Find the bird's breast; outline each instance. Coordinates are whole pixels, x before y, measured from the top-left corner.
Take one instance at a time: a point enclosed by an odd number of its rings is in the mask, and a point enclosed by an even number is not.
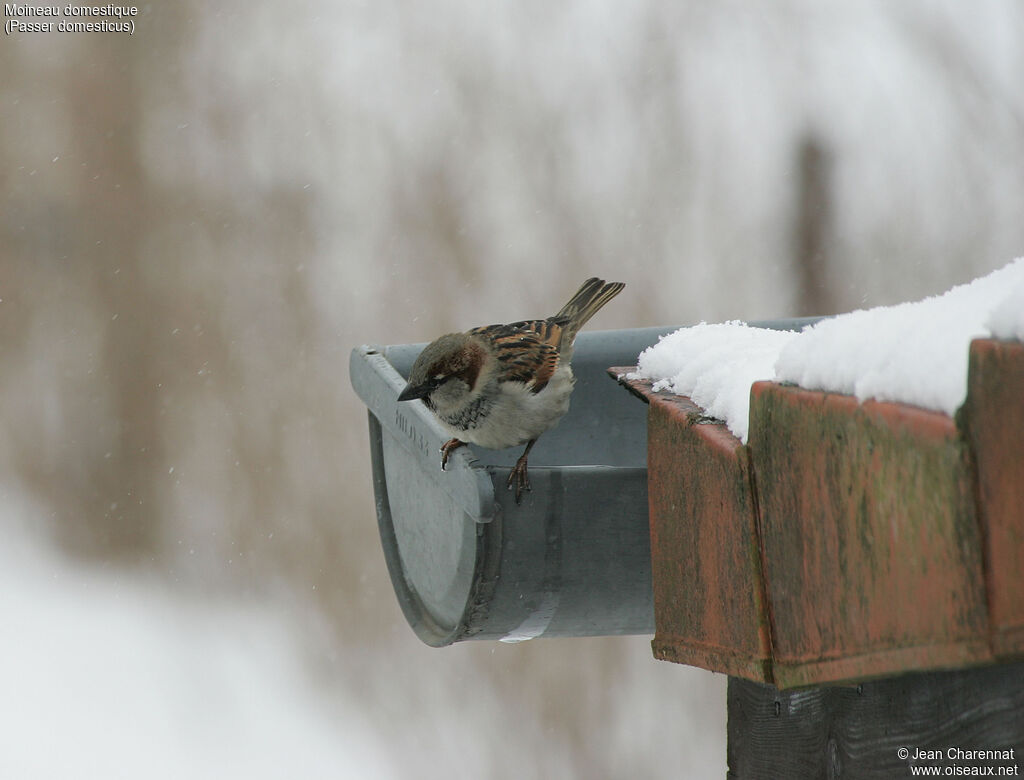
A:
[[[522,382],[495,383],[482,389],[481,394],[457,410],[451,410],[446,414],[438,414],[439,418],[450,427],[458,438],[491,449],[501,449],[522,444],[536,438],[554,426],[568,410],[573,384],[572,373],[567,369],[560,369],[546,386],[536,394]]]
[[[459,431],[467,432],[477,429],[491,414],[495,401],[494,397],[482,393],[464,403],[444,409],[438,408],[434,410],[438,417],[447,425]],[[463,435],[459,438],[467,439]]]

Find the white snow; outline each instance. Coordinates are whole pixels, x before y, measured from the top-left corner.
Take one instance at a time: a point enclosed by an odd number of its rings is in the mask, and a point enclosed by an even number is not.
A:
[[[974,338],[989,337],[1024,340],[1024,258],[1019,258],[1001,269],[942,294],[916,302],[856,311],[819,322],[800,333],[786,333],[750,327],[738,322],[682,328],[640,354],[637,371],[628,376],[653,380],[655,390],[666,389],[689,398],[723,421],[741,441],[747,441],[750,385],[759,380],[790,382],[806,388],[854,395],[861,401],[869,399],[899,402],[953,414],[966,397],[969,343]]]
[[[77,567],[4,528],[4,543],[0,548],[0,611],[3,615],[0,672],[3,707],[0,716],[0,778],[61,778],[247,778],[317,777],[350,778],[398,777],[387,758],[390,748],[360,723],[359,703],[338,704],[316,689],[299,662],[300,654],[281,615],[272,608],[186,598],[138,576]]]
[[[727,421],[730,431],[746,442],[750,387],[754,381],[774,378],[774,365],[781,349],[797,337],[798,333],[754,328],[739,321],[720,324],[702,324],[679,330],[662,338],[658,344],[645,350],[638,358],[638,371],[628,377],[653,379],[655,391],[666,390],[689,397],[712,416]]]
[[[1024,279],[1018,279],[1012,290],[1001,303],[993,309],[985,324],[993,337],[1000,339],[1024,341]]]

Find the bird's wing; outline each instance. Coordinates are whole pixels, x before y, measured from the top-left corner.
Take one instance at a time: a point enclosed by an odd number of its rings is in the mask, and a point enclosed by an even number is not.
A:
[[[487,340],[493,345],[499,366],[499,379],[506,381],[519,381],[527,385],[534,394],[540,392],[547,384],[559,365],[560,355],[558,347],[565,324],[562,317],[544,320],[531,320],[502,325],[486,326],[474,329],[471,333]]]

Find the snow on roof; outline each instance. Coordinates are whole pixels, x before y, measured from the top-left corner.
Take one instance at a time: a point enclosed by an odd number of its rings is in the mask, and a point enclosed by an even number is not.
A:
[[[1001,269],[942,294],[916,302],[856,311],[825,320],[796,333],[754,328],[740,322],[701,324],[671,333],[639,355],[638,370],[628,377],[654,380],[654,388],[688,396],[711,415],[725,421],[729,429],[743,441],[747,441],[750,385],[759,380],[789,381],[805,388],[850,394],[862,401],[869,399],[900,402],[953,414],[966,398],[968,350],[971,339],[983,337],[1024,340],[1024,258],[1019,258]]]

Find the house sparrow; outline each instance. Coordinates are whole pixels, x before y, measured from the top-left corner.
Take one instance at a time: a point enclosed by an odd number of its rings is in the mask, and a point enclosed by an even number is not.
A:
[[[441,446],[442,471],[453,451],[469,442],[491,449],[502,449],[525,443],[527,447],[509,475],[508,488],[515,487],[515,501],[520,503],[523,490],[531,490],[526,469],[528,454],[540,435],[554,426],[567,411],[575,379],[570,366],[575,336],[587,321],[624,288],[624,283],[606,283],[603,279],[589,278],[558,313],[551,318],[478,327],[463,333],[445,334],[425,347],[412,366],[407,385],[397,398],[401,402],[420,398],[454,437]]]

